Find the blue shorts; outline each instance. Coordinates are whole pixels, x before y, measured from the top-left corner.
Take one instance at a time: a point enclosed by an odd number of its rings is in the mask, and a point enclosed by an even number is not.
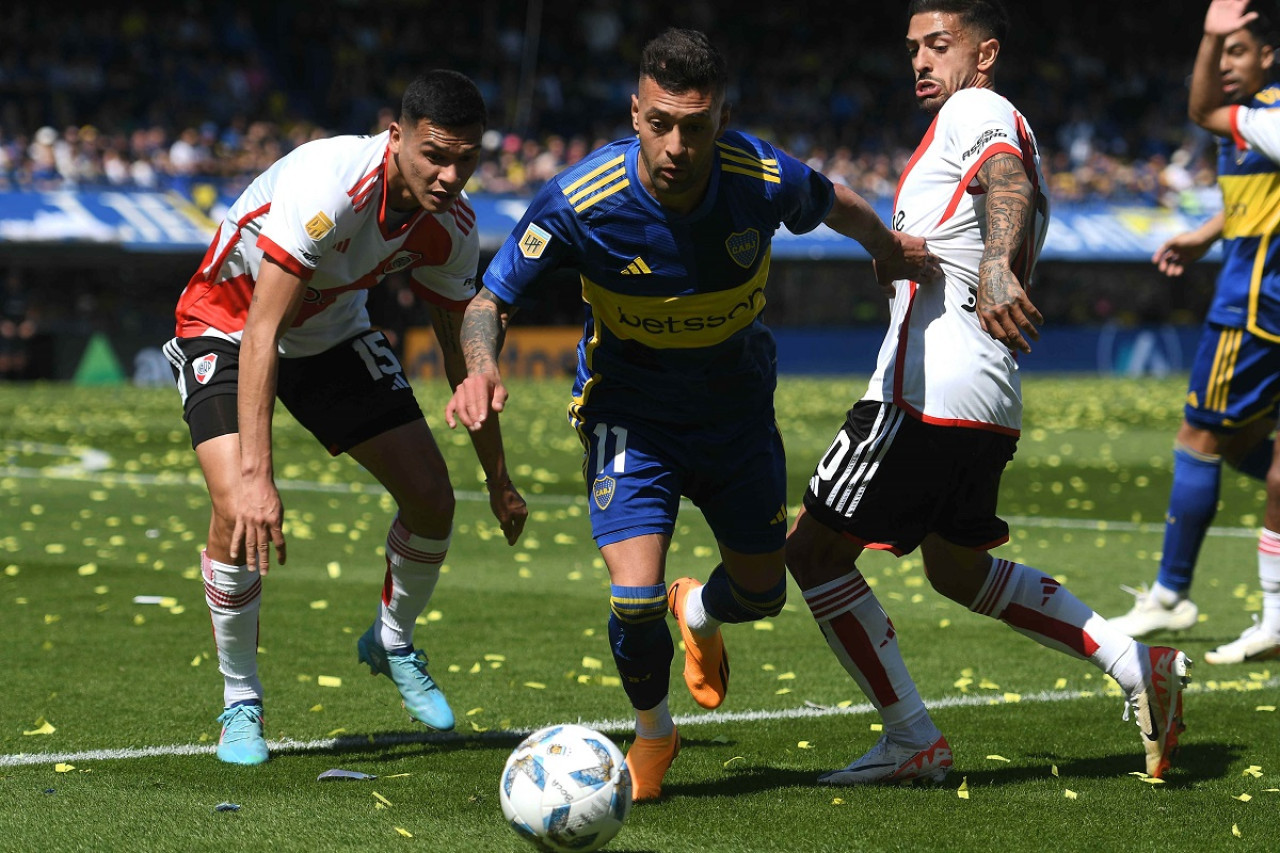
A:
[[[1191,426],[1219,433],[1231,433],[1262,417],[1275,418],[1280,400],[1280,345],[1258,337],[1246,330],[1206,323],[1202,331],[1191,372],[1184,417]]]
[[[681,496],[686,496],[700,509],[718,541],[734,551],[750,554],[770,553],[784,547],[787,528],[785,455],[781,437],[770,412],[769,417],[714,427],[679,427],[636,421],[623,423],[586,420],[578,430],[585,449],[584,476],[588,489],[593,536],[599,547],[646,534],[673,534]]]

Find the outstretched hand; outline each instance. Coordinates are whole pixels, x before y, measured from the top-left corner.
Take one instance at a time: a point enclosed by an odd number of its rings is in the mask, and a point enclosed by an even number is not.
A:
[[[445,410],[446,423],[453,430],[459,421],[470,431],[474,432],[480,429],[490,412],[501,412],[505,406],[508,394],[499,376],[486,373],[469,375],[457,387]]]
[[[925,238],[894,231],[893,251],[873,260],[873,266],[878,283],[886,296],[891,298],[895,293],[894,281],[910,280],[922,283],[932,282],[941,279],[942,275],[940,260],[928,250]]]
[[[1204,28],[1205,34],[1224,37],[1246,26],[1258,17],[1258,11],[1245,12],[1251,0],[1212,0],[1206,13]]]
[[[1161,273],[1169,277],[1180,277],[1185,271],[1186,267],[1203,257],[1213,243],[1198,239],[1192,231],[1167,239],[1152,256],[1152,261]]]

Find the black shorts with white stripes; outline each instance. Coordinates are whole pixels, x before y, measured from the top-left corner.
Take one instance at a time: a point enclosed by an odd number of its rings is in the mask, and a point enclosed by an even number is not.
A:
[[[369,330],[316,355],[278,360],[277,395],[289,412],[335,456],[364,441],[424,416],[399,363],[382,332]],[[210,438],[237,432],[238,343],[215,337],[173,338],[163,349],[173,368],[183,400],[184,418],[190,427],[193,448]]]
[[[982,549],[994,547],[1008,540],[1008,525],[996,515],[1000,479],[1005,465],[1012,459],[1018,440],[1013,436],[975,428],[934,425],[922,422],[892,404],[860,400],[847,414],[847,419],[814,471],[804,498],[805,510],[815,519],[861,545],[906,554],[917,548],[928,533],[936,533],[953,544]]]

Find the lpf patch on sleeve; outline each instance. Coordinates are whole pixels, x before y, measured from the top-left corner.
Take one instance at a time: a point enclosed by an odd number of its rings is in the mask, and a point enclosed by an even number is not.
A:
[[[551,238],[549,233],[534,223],[530,223],[518,243],[522,255],[530,259],[539,259],[543,253]]]
[[[305,225],[305,231],[312,240],[318,241],[324,238],[335,226],[334,222],[322,211],[314,215]]]

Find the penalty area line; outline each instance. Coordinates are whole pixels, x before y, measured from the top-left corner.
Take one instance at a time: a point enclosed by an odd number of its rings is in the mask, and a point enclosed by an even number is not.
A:
[[[366,736],[348,735],[303,741],[288,739],[267,741],[272,756],[292,754],[360,752],[373,747],[388,747],[412,744],[436,744],[495,741],[517,741],[532,732],[535,728],[515,728],[470,733],[425,731]],[[208,743],[50,753],[24,753],[0,755],[0,768],[47,764],[202,755],[213,755],[217,745]],[[723,711],[676,715],[675,722],[681,727],[783,720],[813,719],[874,713],[874,706],[866,702],[841,708],[808,703],[804,706],[778,710]],[[993,694],[971,694],[948,696],[925,702],[930,710],[1021,704],[1046,704],[1099,699],[1120,699],[1119,695],[1098,691],[1054,690],[1022,695],[1014,702]],[[628,735],[633,732],[634,719],[569,720],[602,732]],[[1258,690],[1280,686],[1280,676],[1252,683]],[[1194,681],[1185,691],[1190,695],[1207,691]]]

